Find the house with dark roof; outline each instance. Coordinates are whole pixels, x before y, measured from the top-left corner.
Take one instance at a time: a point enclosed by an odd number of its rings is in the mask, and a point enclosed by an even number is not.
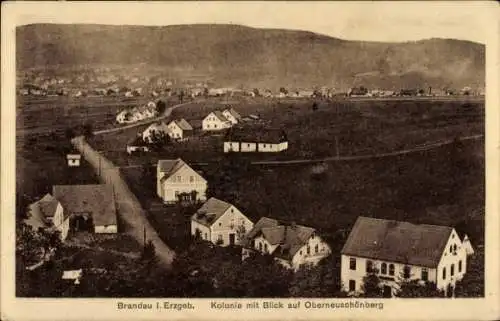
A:
[[[227,202],[212,197],[205,202],[191,217],[191,235],[196,238],[206,240],[220,246],[226,246],[237,245],[241,243],[245,236],[253,227],[253,222],[247,217],[237,208],[233,205]]]
[[[96,233],[117,233],[117,218],[115,202],[113,191],[111,185],[100,184],[96,185],[91,184],[87,185],[54,185],[52,193],[55,199],[61,203],[64,215],[63,220],[68,226],[68,229],[76,231],[83,230],[90,230]],[[54,225],[58,224],[54,219]]]
[[[295,270],[304,265],[316,265],[319,261],[327,256],[331,253],[331,248],[318,234],[314,228],[304,226],[292,223],[288,224],[271,218],[262,217],[254,226],[247,235],[242,243],[243,248],[242,253],[243,261],[253,253],[259,253],[272,255],[276,260],[284,266]]]
[[[288,149],[288,139],[284,130],[272,128],[243,126],[241,127],[235,127],[230,129],[226,134],[223,144],[224,153],[235,152],[281,152]]]
[[[207,181],[197,172],[181,159],[177,159],[169,160],[159,160],[157,166],[157,195],[166,203],[175,203],[180,201],[182,203],[188,203],[200,201],[202,202],[206,200]]]
[[[402,278],[419,280],[422,284],[426,282],[432,282],[441,290],[447,290],[449,286],[454,286],[456,281],[460,280],[466,272],[467,260],[467,255],[471,253],[472,248],[466,235],[462,241],[453,227],[419,224],[366,217],[358,217],[341,252],[341,278],[343,290],[353,294],[362,292],[363,278],[370,271],[375,272],[381,281],[383,296],[390,297],[398,291],[398,280]]]
[[[233,125],[237,124],[242,121],[242,117],[241,116],[237,111],[232,108],[227,108],[229,109],[225,109],[222,113]]]
[[[202,130],[205,131],[218,131],[229,128],[233,125],[232,124],[230,120],[228,120],[226,116],[224,116],[222,112],[218,110],[211,112],[203,119],[202,124]]]
[[[193,135],[193,127],[183,118],[181,119],[172,120],[168,125],[169,131],[168,135],[169,134],[172,139],[181,141],[186,139]]]

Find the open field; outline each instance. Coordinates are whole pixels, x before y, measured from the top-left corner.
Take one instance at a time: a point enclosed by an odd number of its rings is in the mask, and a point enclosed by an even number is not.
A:
[[[97,97],[79,97],[79,98],[64,96],[58,97],[19,97],[17,102],[16,117],[16,136],[24,136],[38,134],[45,134],[57,131],[63,131],[67,128],[72,128],[80,126],[86,123],[90,123],[95,130],[110,128],[118,126],[115,121],[117,113],[125,108],[130,107],[138,106],[149,101],[155,101],[161,99],[167,102],[167,106],[175,104],[178,98],[160,97],[155,98],[147,97],[136,97],[132,98],[99,96]]]
[[[201,123],[201,119],[211,111],[224,108],[229,105],[233,107],[242,115],[257,114],[262,118],[261,122],[272,127],[285,128],[289,141],[289,150],[278,154],[264,154],[239,156],[255,160],[278,160],[319,158],[340,155],[344,156],[367,155],[414,148],[428,144],[471,135],[484,135],[484,103],[473,99],[469,101],[393,100],[356,100],[318,101],[318,108],[315,112],[312,108],[313,100],[297,99],[283,101],[260,98],[250,100],[246,98],[240,101],[234,100],[227,105],[225,100],[209,100],[203,103],[195,103],[173,110],[172,118],[185,117],[188,121]],[[162,152],[139,156],[128,156],[125,152],[126,143],[144,128],[140,127],[94,138],[90,143],[121,167],[125,166],[156,163],[158,159],[180,157],[192,163],[218,162],[222,156],[222,135],[201,133],[199,129],[195,129],[195,136],[191,140],[166,147]]]

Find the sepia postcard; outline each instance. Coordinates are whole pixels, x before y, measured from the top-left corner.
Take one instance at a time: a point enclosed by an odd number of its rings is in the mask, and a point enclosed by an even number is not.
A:
[[[1,320],[367,320],[494,320],[499,318],[499,230],[500,10],[496,2],[361,2],[335,1],[163,2],[46,2],[2,2],[1,215]]]

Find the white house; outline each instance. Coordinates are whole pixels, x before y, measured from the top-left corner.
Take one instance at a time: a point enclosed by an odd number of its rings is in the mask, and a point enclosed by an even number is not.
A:
[[[66,239],[69,231],[69,222],[68,218],[65,214],[61,204],[55,197],[48,193],[44,197],[28,206],[28,217],[24,222],[35,230],[41,229],[54,229],[60,232],[60,236],[63,241]]]
[[[253,222],[244,215],[241,211],[231,204],[212,197],[202,205],[200,209],[191,217],[191,235],[197,238],[209,241],[219,246],[238,245],[243,240],[245,235],[253,228]]]
[[[255,252],[272,255],[276,260],[284,266],[296,270],[304,265],[316,265],[319,261],[327,256],[331,253],[331,248],[317,233],[317,231],[313,228],[295,224],[285,224],[271,218],[263,217],[254,225],[252,230],[248,233],[243,242],[242,258],[243,260]]]
[[[76,153],[70,153],[72,154],[67,154],[67,158],[68,166],[71,167],[80,167],[81,155]]]
[[[166,203],[174,203],[178,201],[187,202],[205,201],[206,197],[207,181],[180,158],[175,160],[159,160],[157,167],[157,195]]]
[[[398,280],[403,277],[427,282],[432,282],[441,290],[446,290],[449,285],[454,286],[456,281],[461,279],[466,272],[467,260],[467,252],[473,250],[466,236],[463,241],[452,227],[418,224],[365,217],[358,217],[341,252],[341,280],[343,290],[353,294],[362,292],[363,278],[370,270],[374,269],[382,283],[383,296],[390,297],[398,291]]]
[[[142,134],[142,138],[144,142],[149,143],[153,142],[152,138],[154,134],[158,134],[162,133],[166,135],[170,135],[170,130],[168,126],[162,121],[160,121],[152,124],[145,129]]]
[[[224,116],[222,112],[218,111],[214,111],[210,113],[203,119],[202,124],[202,130],[207,131],[216,131],[229,128],[232,126],[232,123]]]
[[[94,185],[90,184],[88,185],[57,185],[53,186],[53,195],[62,205],[64,213],[64,222],[68,221],[68,229],[77,231],[82,230],[89,230],[95,233],[117,233],[117,218],[115,202],[112,187],[104,184]],[[54,225],[56,223],[54,217]]]
[[[172,120],[168,125],[169,130],[169,134],[171,138],[177,140],[181,140],[181,141],[187,138],[193,134],[193,127],[183,118],[179,120]]]
[[[235,152],[281,152],[288,149],[288,139],[286,134],[283,130],[268,128],[239,127],[237,128],[231,128],[226,135],[223,144],[223,149],[224,153]]]
[[[235,110],[232,108],[228,108],[230,109],[225,109],[222,113],[224,117],[228,120],[234,125],[239,123],[242,119],[241,115]]]

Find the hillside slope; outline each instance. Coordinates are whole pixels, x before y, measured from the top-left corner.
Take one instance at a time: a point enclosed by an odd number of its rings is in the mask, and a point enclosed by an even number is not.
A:
[[[123,66],[142,64],[161,67],[166,70],[193,71],[212,77],[221,84],[232,85],[241,84],[251,86],[312,86],[325,85],[343,88],[355,85],[376,86],[391,88],[435,86],[440,87],[449,86],[457,88],[464,86],[483,87],[485,72],[485,45],[465,41],[446,39],[434,39],[403,43],[385,43],[348,41],[303,31],[259,29],[235,25],[210,25],[146,26],[74,25],[39,24],[18,27],[16,40],[18,71],[28,68],[54,65],[73,66],[89,64],[109,64]]]

